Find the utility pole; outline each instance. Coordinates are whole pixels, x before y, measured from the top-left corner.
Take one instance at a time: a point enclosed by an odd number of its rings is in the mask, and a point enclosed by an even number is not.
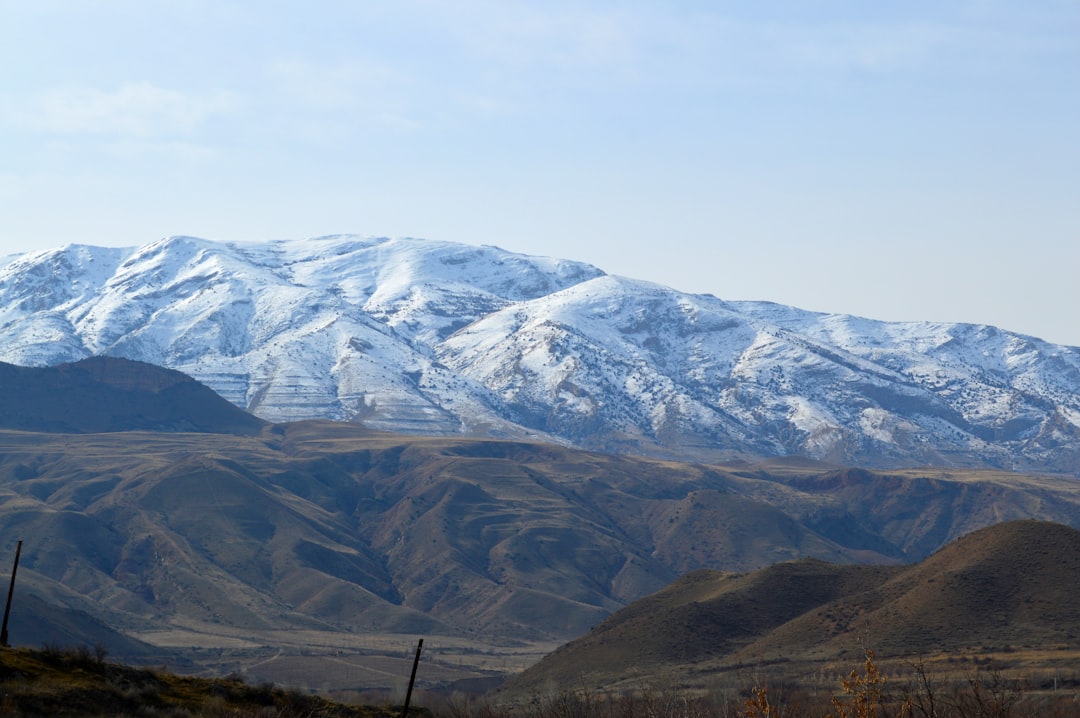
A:
[[[415,655],[410,678],[404,704],[402,709],[401,718],[407,718],[410,703],[418,665],[420,658],[423,645],[423,638],[419,639]]]
[[[23,541],[19,539],[18,543],[13,567],[11,575],[9,588],[3,620],[2,627],[0,627],[0,646],[5,648],[9,646],[8,637],[8,624],[17,569]]]

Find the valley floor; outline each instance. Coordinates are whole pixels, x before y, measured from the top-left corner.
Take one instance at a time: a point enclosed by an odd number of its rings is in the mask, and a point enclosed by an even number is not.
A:
[[[241,674],[250,682],[263,682],[330,695],[352,692],[377,693],[400,699],[405,692],[419,636],[388,633],[350,633],[326,631],[250,631],[217,625],[205,626],[192,623],[191,627],[137,633],[132,636],[159,648],[181,650],[207,675]],[[559,646],[553,642],[523,642],[497,645],[479,640],[439,635],[426,637],[417,675],[417,686],[423,690],[480,692],[497,685],[505,678],[533,664]]]

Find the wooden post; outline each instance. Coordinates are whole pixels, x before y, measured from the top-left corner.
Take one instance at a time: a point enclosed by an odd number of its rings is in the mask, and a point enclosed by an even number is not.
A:
[[[17,569],[23,541],[19,539],[18,543],[13,567],[11,575],[9,588],[3,620],[2,627],[0,627],[0,646],[5,647],[9,647],[8,638],[8,624]]]
[[[419,639],[415,655],[409,683],[402,711],[401,718],[407,718],[410,703],[418,665],[420,659],[423,643],[423,638]]]

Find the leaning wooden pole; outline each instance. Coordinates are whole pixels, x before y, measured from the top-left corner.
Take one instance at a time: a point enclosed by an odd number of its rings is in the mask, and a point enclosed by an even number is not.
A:
[[[22,540],[18,540],[15,558],[10,580],[9,588],[3,620],[2,627],[0,627],[0,646],[5,647],[9,647],[8,636],[8,625],[15,581],[21,550]]]
[[[419,639],[415,655],[410,678],[406,695],[401,715],[401,718],[407,718],[410,703],[418,665],[420,658],[423,645],[423,638]]]

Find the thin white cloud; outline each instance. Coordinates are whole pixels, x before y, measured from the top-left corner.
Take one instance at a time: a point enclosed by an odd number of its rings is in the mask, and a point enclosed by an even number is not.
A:
[[[591,9],[582,7],[531,6],[492,3],[487,9],[482,25],[459,22],[456,28],[463,44],[476,52],[501,61],[523,65],[565,70],[621,67],[633,62],[640,43],[648,28],[647,16],[632,11]]]
[[[201,164],[211,161],[222,155],[218,150],[196,143],[173,140],[128,139],[103,144],[102,152],[119,159],[144,159],[148,157],[155,157],[168,160],[172,163]]]
[[[856,70],[870,72],[890,72],[924,66],[957,46],[962,39],[958,30],[947,26],[922,23],[894,24],[863,24],[834,23],[815,26],[767,26],[760,29],[759,35],[784,61],[809,69],[834,70]]]
[[[10,97],[6,114],[8,123],[25,129],[60,134],[85,134],[114,135],[141,138],[190,134],[212,116],[229,113],[238,106],[238,99],[230,93],[220,91],[204,95],[193,95],[162,88],[148,82],[126,83],[113,90],[103,90],[89,87],[57,88],[41,91],[15,108]]]
[[[358,57],[329,60],[291,57],[274,59],[267,64],[266,74],[269,81],[269,92],[260,96],[265,114],[291,137],[323,145],[341,145],[355,138],[360,127],[366,130],[387,129],[395,131],[414,131],[423,125],[425,94],[417,88],[417,82],[405,69],[390,62],[377,62]]]
[[[341,61],[323,62],[306,59],[289,58],[273,60],[269,66],[269,73],[275,84],[275,89],[289,100],[301,102],[312,110],[332,110],[349,109],[362,106],[376,106],[393,102],[401,87],[407,83],[407,77],[402,71],[393,69],[384,63],[366,62],[360,59],[349,59]]]

